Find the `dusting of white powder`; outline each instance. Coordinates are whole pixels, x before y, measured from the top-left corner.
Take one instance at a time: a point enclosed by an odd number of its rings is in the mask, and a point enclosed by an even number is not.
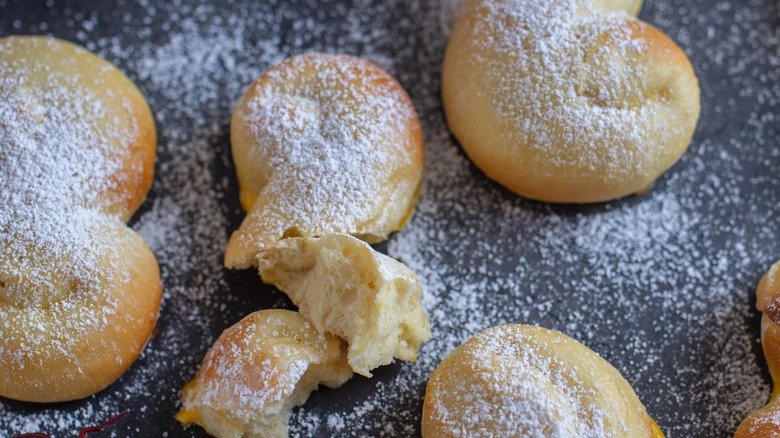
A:
[[[318,235],[331,231],[381,235],[387,232],[381,225],[399,220],[386,217],[390,212],[406,212],[400,196],[413,193],[419,181],[407,181],[395,176],[414,166],[408,144],[403,140],[415,115],[402,91],[379,70],[354,58],[318,55],[294,58],[264,75],[264,80],[252,85],[253,97],[242,101],[237,131],[249,130],[251,145],[246,153],[238,151],[236,159],[258,165],[243,165],[251,170],[247,190],[256,192],[258,204],[242,226],[241,237],[259,247],[271,240],[278,240],[287,230],[296,228],[306,235]],[[373,228],[365,223],[378,222]]]
[[[674,90],[656,90],[658,79],[650,80],[662,74],[644,62],[623,62],[622,59],[647,59],[648,41],[629,25],[632,20],[625,12],[606,9],[590,0],[560,1],[502,0],[470,3],[458,17],[459,44],[450,48],[446,84],[461,84],[463,89],[445,89],[450,107],[468,110],[469,102],[490,108],[494,114],[485,118],[495,132],[492,136],[513,148],[519,164],[538,178],[565,180],[569,173],[612,184],[639,176],[645,179],[670,163],[669,147],[685,140],[692,121],[673,120],[674,111],[682,111],[690,106],[685,99],[673,96]],[[465,128],[454,131],[469,143],[469,151],[480,156],[469,133],[471,129],[466,118]],[[460,120],[457,109],[453,109],[454,120]]]
[[[771,390],[758,343],[759,325],[752,292],[760,277],[780,255],[780,157],[777,109],[780,103],[780,36],[767,11],[777,7],[776,0],[719,1],[649,0],[641,16],[669,34],[691,57],[702,87],[702,117],[692,147],[649,194],[598,206],[550,206],[522,200],[489,181],[470,164],[448,133],[441,111],[438,74],[456,1],[328,3],[326,8],[270,2],[242,6],[228,2],[218,7],[119,1],[108,9],[89,10],[55,6],[44,15],[17,15],[7,0],[0,0],[0,27],[5,32],[49,32],[78,41],[117,64],[139,83],[156,115],[160,135],[159,162],[153,192],[135,227],[151,245],[161,263],[165,294],[158,333],[139,362],[108,391],[73,405],[33,408],[4,401],[0,404],[0,429],[16,432],[40,430],[63,435],[132,406],[141,405],[113,428],[118,437],[152,431],[170,436],[204,436],[200,430],[183,431],[174,420],[181,386],[192,378],[201,359],[221,330],[241,319],[233,308],[254,303],[239,291],[254,277],[226,271],[220,266],[227,237],[238,225],[242,213],[224,206],[237,206],[237,188],[230,178],[228,123],[234,101],[265,68],[289,56],[310,51],[341,52],[368,58],[395,75],[407,89],[421,118],[426,139],[425,188],[411,222],[389,241],[388,252],[420,275],[434,338],[422,347],[417,362],[396,364],[376,370],[373,381],[355,377],[338,390],[316,390],[307,404],[293,413],[290,426],[294,436],[409,436],[418,433],[425,382],[439,362],[458,345],[485,327],[508,322],[539,324],[576,338],[610,361],[633,386],[650,413],[669,437],[730,435],[748,412],[764,404]],[[170,422],[148,424],[167,415]]]
[[[0,348],[0,362],[7,366],[11,375],[22,374],[30,363],[42,380],[37,384],[58,390],[60,385],[67,386],[70,378],[85,378],[52,372],[51,381],[37,364],[64,363],[78,370],[84,358],[80,351],[83,343],[93,341],[121,309],[111,296],[101,290],[101,285],[128,280],[120,271],[113,272],[104,268],[106,264],[121,265],[110,248],[122,242],[108,231],[122,226],[118,215],[106,213],[119,201],[105,194],[114,188],[113,178],[121,173],[120,164],[127,152],[116,146],[137,137],[135,122],[116,123],[106,101],[83,86],[83,79],[51,70],[51,65],[34,65],[27,59],[0,56],[0,205],[0,248],[0,336],[8,348]],[[49,47],[45,50],[65,50],[50,40],[6,41],[1,51],[15,45]],[[97,71],[91,79],[99,86],[106,78]],[[43,74],[49,82],[44,87],[40,82]]]

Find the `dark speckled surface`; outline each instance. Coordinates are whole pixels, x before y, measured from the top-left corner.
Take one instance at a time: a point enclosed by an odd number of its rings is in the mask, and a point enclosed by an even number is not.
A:
[[[291,306],[278,292],[262,284],[252,271],[225,271],[219,265],[221,244],[242,218],[229,147],[229,116],[234,101],[244,87],[271,63],[304,51],[337,51],[370,58],[389,70],[406,87],[419,112],[428,143],[426,192],[408,230],[438,253],[420,249],[406,255],[412,239],[399,234],[395,255],[414,268],[427,256],[442,286],[426,292],[437,299],[449,296],[441,290],[464,291],[471,285],[500,284],[481,291],[480,314],[472,316],[438,300],[443,315],[432,316],[434,336],[449,341],[424,347],[420,355],[437,360],[476,329],[506,321],[530,322],[561,330],[589,345],[621,370],[669,437],[729,436],[744,415],[768,397],[769,383],[758,341],[759,315],[753,308],[754,287],[769,265],[780,258],[780,35],[776,0],[648,0],[641,17],[669,33],[689,54],[702,84],[702,117],[691,149],[647,195],[593,206],[550,206],[520,199],[490,181],[466,161],[455,140],[447,135],[438,95],[440,62],[443,54],[448,0],[339,1],[195,2],[12,1],[0,0],[0,35],[47,34],[86,45],[124,70],[147,96],[158,122],[160,148],[155,186],[132,224],[145,235],[155,235],[155,223],[166,223],[166,233],[188,233],[187,239],[168,235],[152,245],[159,255],[166,291],[156,336],[137,363],[111,387],[87,400],[44,406],[0,400],[0,437],[31,431],[29,426],[59,436],[74,436],[79,425],[95,424],[126,408],[130,413],[111,428],[114,436],[207,436],[198,428],[185,430],[174,421],[179,390],[193,375],[202,357],[221,331],[254,309]],[[338,390],[318,390],[291,422],[293,435],[409,436],[417,434],[425,379],[418,378],[430,372],[430,363],[423,360],[419,370],[398,363],[376,370],[374,380],[355,378]],[[643,211],[655,218],[650,226],[660,225],[668,212],[670,229],[647,231],[633,253],[606,251],[598,245],[617,247],[610,219],[625,213],[628,226],[643,226]],[[372,391],[409,381],[408,396],[388,397],[383,410],[356,409],[370,404]],[[582,240],[567,231],[551,245],[537,236],[558,230],[582,229]],[[182,207],[178,220],[191,225],[178,228],[165,221],[165,210]],[[442,166],[453,164],[461,181],[448,177]],[[186,58],[187,38],[193,40],[192,52],[209,56]],[[190,201],[213,200],[199,213]],[[426,242],[437,227],[442,241]],[[188,87],[169,81],[197,80]],[[447,312],[458,324],[444,324]],[[199,45],[214,44],[210,51]]]

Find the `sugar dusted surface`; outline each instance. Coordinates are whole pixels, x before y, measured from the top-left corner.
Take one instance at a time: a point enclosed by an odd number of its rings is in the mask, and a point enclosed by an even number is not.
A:
[[[556,352],[575,344],[568,338],[543,339],[536,337],[534,332],[515,330],[516,326],[504,325],[479,333],[463,347],[448,356],[449,370],[465,370],[474,377],[466,380],[458,373],[449,374],[438,371],[426,395],[433,403],[426,400],[426,417],[436,424],[438,431],[449,436],[510,436],[520,433],[524,436],[575,437],[598,437],[604,434],[604,418],[608,413],[587,402],[601,388],[592,382],[581,382],[577,376],[576,364],[557,356]]]
[[[292,227],[319,234],[324,230],[359,233],[366,231],[359,225],[380,216],[384,204],[398,204],[396,184],[403,193],[413,192],[418,181],[392,183],[399,170],[413,166],[406,144],[396,140],[402,138],[415,114],[402,92],[388,81],[384,73],[354,58],[315,55],[295,58],[268,73],[264,82],[252,86],[257,94],[246,102],[247,108],[239,123],[250,131],[253,145],[243,160],[266,163],[266,180],[259,192],[268,210],[279,213],[262,214],[258,224],[267,234],[241,236],[247,238],[276,240]],[[291,88],[290,83],[301,84]]]
[[[77,79],[56,72],[47,72],[50,65],[30,66],[21,60],[0,56],[0,217],[0,242],[3,277],[12,284],[0,281],[0,336],[10,345],[19,344],[21,348],[0,348],[0,362],[18,371],[29,361],[62,359],[78,365],[87,359],[77,352],[81,343],[106,327],[108,319],[121,310],[110,295],[102,292],[98,286],[113,281],[128,281],[119,270],[115,273],[99,268],[109,263],[110,247],[118,243],[106,231],[119,226],[121,219],[102,210],[114,201],[104,194],[112,188],[110,180],[118,171],[124,152],[115,147],[124,139],[134,139],[137,134],[134,122],[106,128],[99,123],[113,117],[105,101],[81,85]],[[31,76],[38,76],[46,71],[50,82],[47,87],[40,87]],[[42,381],[42,385],[56,385],[63,382],[56,378]],[[110,264],[123,263],[113,255]],[[94,76],[96,84],[105,79],[99,75]],[[71,330],[86,336],[71,335]],[[38,41],[41,46],[54,43]]]
[[[338,354],[339,348],[337,342],[329,343],[307,320],[296,332],[282,316],[254,314],[255,316],[231,327],[212,347],[204,359],[201,375],[182,401],[183,409],[194,410],[198,407],[207,407],[226,415],[229,419],[245,426],[257,421],[265,416],[278,415],[283,403],[292,396],[299,382],[311,364],[325,359],[312,354],[307,349],[313,348],[318,351]],[[297,339],[296,349],[288,344]]]
[[[475,63],[486,66],[486,79],[497,86],[490,98],[497,117],[509,129],[503,134],[509,142],[516,142],[541,151],[546,161],[559,171],[575,168],[606,172],[611,177],[625,177],[642,172],[656,160],[658,145],[669,143],[684,127],[680,125],[669,125],[663,116],[667,102],[645,99],[647,68],[637,63],[614,64],[594,77],[572,79],[586,74],[581,62],[571,60],[589,60],[587,65],[593,69],[601,67],[597,58],[609,53],[616,58],[635,58],[648,49],[644,40],[633,37],[625,22],[631,17],[623,11],[608,11],[588,0],[559,1],[507,0],[481,4],[475,8],[485,11],[476,22],[472,34],[475,41]],[[593,52],[589,42],[604,38],[610,45]],[[604,147],[627,144],[633,147]]]
[[[321,2],[322,8],[272,1],[249,5],[221,2],[219,7],[146,2],[84,3],[28,13],[20,3],[0,0],[0,29],[5,33],[52,33],[86,45],[126,70],[148,97],[160,127],[159,158],[154,190],[134,225],[159,256],[165,285],[165,297],[157,336],[129,372],[105,392],[84,401],[61,406],[39,407],[0,401],[0,429],[15,432],[41,430],[62,435],[128,408],[132,410],[114,428],[117,435],[205,436],[200,429],[183,430],[171,418],[178,408],[179,390],[193,376],[206,351],[222,330],[258,307],[286,305],[280,294],[263,287],[252,272],[226,272],[221,266],[226,238],[243,219],[229,154],[228,123],[233,103],[262,70],[290,55],[313,51],[337,51],[365,57],[391,72],[406,87],[420,115],[426,140],[425,188],[414,216],[404,230],[391,238],[387,251],[411,267],[421,278],[434,338],[423,346],[417,362],[391,365],[376,371],[374,380],[354,378],[338,390],[319,390],[292,416],[291,431],[302,436],[410,436],[418,432],[425,381],[439,362],[451,349],[487,326],[508,322],[534,323],[559,330],[586,344],[619,368],[668,437],[729,436],[748,412],[764,404],[771,390],[758,341],[760,325],[753,290],[763,274],[780,256],[780,123],[777,112],[780,96],[780,63],[776,0],[648,0],[641,17],[668,33],[690,56],[702,86],[702,119],[690,151],[644,196],[595,206],[557,207],[522,200],[489,181],[470,164],[448,133],[441,113],[438,72],[455,1]]]

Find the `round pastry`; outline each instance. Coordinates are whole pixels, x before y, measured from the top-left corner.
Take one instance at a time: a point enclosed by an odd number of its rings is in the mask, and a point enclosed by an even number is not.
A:
[[[423,410],[422,437],[452,437],[456,436],[491,437],[660,437],[664,437],[628,383],[615,368],[587,347],[562,334],[539,327],[520,325],[505,325],[490,328],[478,334],[453,351],[435,370],[427,385]]]
[[[241,191],[241,202],[248,213],[240,228],[231,236],[226,252],[225,265],[232,268],[246,268],[256,264],[256,255],[265,244],[287,236],[311,237],[336,232],[354,235],[372,243],[386,238],[388,234],[399,229],[410,215],[420,190],[423,161],[423,145],[421,129],[414,109],[406,93],[397,81],[377,66],[367,61],[343,55],[309,54],[288,59],[264,72],[247,90],[235,107],[231,124],[232,152]]]
[[[0,206],[0,323],[0,396],[24,401],[51,402],[79,399],[103,389],[121,375],[139,355],[155,325],[161,297],[161,283],[156,259],[144,241],[125,224],[146,196],[152,181],[156,142],[155,125],[147,103],[135,85],[114,66],[78,46],[51,38],[33,37],[0,38]]]
[[[216,437],[263,437],[286,437],[289,414],[293,407],[303,404],[310,394],[320,384],[333,388],[338,387],[353,375],[346,359],[346,346],[337,338],[329,334],[321,334],[299,313],[286,310],[262,310],[249,315],[223,333],[206,355],[195,379],[182,390],[182,409],[177,415],[177,419],[186,425],[197,424]]]
[[[648,190],[654,181],[678,160],[690,143],[700,113],[698,80],[683,50],[661,32],[631,16],[642,6],[639,0],[467,0],[458,13],[442,66],[442,97],[448,125],[470,159],[489,177],[521,196],[549,202],[580,203],[604,201]]]
[[[761,340],[769,371],[774,383],[774,389],[767,405],[751,413],[742,423],[735,434],[735,438],[755,438],[780,437],[780,386],[780,262],[777,262],[764,276],[757,287],[757,308],[762,312],[761,333]]]

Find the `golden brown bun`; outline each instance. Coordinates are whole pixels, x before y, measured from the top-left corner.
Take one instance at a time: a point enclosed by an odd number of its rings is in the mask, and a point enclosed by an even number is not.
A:
[[[108,62],[75,45],[50,38],[34,37],[0,38],[0,203],[4,206],[0,218],[0,396],[26,401],[53,402],[80,399],[101,390],[121,375],[139,355],[150,336],[157,317],[162,289],[156,259],[144,241],[124,224],[143,201],[152,183],[156,138],[153,117],[142,95],[129,79]]]
[[[241,201],[248,214],[241,226],[231,237],[226,251],[225,264],[231,268],[247,268],[254,265],[257,253],[267,244],[286,236],[315,236],[335,232],[355,235],[373,243],[381,240],[400,228],[411,213],[420,189],[423,161],[422,132],[414,109],[406,93],[397,81],[377,66],[367,61],[343,55],[311,54],[288,59],[264,72],[247,90],[235,107],[231,124],[231,138],[233,157],[241,190]]]
[[[346,361],[346,348],[342,341],[329,334],[322,335],[300,313],[284,310],[263,310],[249,315],[223,333],[207,354],[195,379],[183,389],[182,408],[176,418],[186,425],[197,424],[217,438],[287,437],[287,423],[291,409],[304,403],[308,396],[320,384],[333,388],[338,387],[351,377],[352,372]]]
[[[663,436],[628,383],[613,366],[582,344],[562,334],[539,327],[520,325],[504,325],[484,330],[453,351],[434,372],[427,385],[423,410],[422,437],[451,437],[458,436],[481,437],[658,437]]]
[[[676,162],[690,143],[700,113],[698,80],[686,55],[676,44],[658,30],[630,16],[642,6],[640,2],[610,0],[467,0],[456,18],[442,67],[442,97],[448,125],[470,159],[488,176],[521,196],[544,201],[571,203],[600,202],[648,190],[655,179]]]
[[[774,383],[774,388],[768,404],[764,407],[753,412],[742,423],[735,434],[735,438],[757,438],[780,437],[780,399],[778,395],[780,391],[780,324],[780,272],[780,262],[777,262],[764,276],[757,287],[757,308],[763,313],[761,325],[761,340],[768,367]]]
[[[394,357],[409,361],[415,361],[420,344],[431,338],[429,322],[420,303],[421,288],[419,278],[404,265],[374,250],[364,242],[348,235],[330,234],[317,238],[288,238],[269,246],[258,255],[259,272],[264,282],[272,284],[285,292],[320,332],[329,332],[346,340],[349,345],[348,353],[349,363],[354,371],[371,378],[371,370],[390,363]]]

